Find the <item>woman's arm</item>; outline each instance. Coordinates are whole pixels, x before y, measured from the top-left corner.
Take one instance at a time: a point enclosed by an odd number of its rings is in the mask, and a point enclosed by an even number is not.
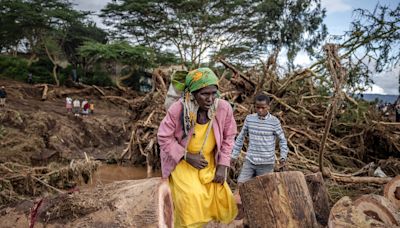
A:
[[[224,122],[222,134],[221,136],[222,140],[219,157],[218,164],[219,165],[223,165],[227,167],[231,166],[230,165],[230,159],[232,151],[234,144],[234,139],[237,133],[237,129],[236,122],[233,115],[233,111],[230,105],[226,102],[227,103],[224,102],[226,106],[225,113],[226,111],[226,117]]]
[[[162,170],[169,170],[174,168],[184,156],[184,147],[180,145],[175,137],[175,132],[178,126],[179,116],[180,103],[176,103],[171,106],[166,115],[162,121],[159,127],[157,135],[158,141],[160,148],[160,154]],[[169,176],[169,173],[164,176],[163,172],[163,177]],[[167,165],[169,167],[163,167]]]

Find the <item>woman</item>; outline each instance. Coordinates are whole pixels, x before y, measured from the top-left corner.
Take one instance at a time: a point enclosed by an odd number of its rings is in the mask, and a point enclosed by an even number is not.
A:
[[[158,139],[161,151],[160,153],[163,178],[169,178],[175,210],[175,227],[200,227],[212,220],[228,223],[232,221],[237,214],[237,207],[231,191],[226,181],[227,172],[230,162],[230,157],[236,133],[236,125],[231,107],[228,102],[217,98],[218,88],[218,77],[208,68],[200,68],[188,73],[185,80],[185,94],[183,98],[171,105],[159,128]]]

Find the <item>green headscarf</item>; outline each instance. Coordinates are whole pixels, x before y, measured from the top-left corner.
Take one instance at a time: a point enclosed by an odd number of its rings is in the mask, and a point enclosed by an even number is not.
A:
[[[188,73],[185,80],[185,89],[191,93],[200,89],[206,87],[210,85],[216,85],[218,88],[218,78],[213,71],[209,68],[198,68]]]
[[[197,114],[199,107],[192,93],[193,92],[203,88],[212,85],[216,85],[218,88],[218,83],[219,79],[211,69],[207,68],[198,68],[198,69],[191,71],[186,75],[185,82],[185,87],[184,96],[182,100],[183,106],[183,129],[186,136],[190,130],[196,122]],[[218,99],[214,99],[214,103],[210,109],[209,109],[207,114],[210,120],[212,119],[216,111]]]

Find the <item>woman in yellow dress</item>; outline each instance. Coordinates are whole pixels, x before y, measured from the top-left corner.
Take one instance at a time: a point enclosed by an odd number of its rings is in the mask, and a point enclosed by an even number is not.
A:
[[[226,181],[227,173],[230,162],[230,157],[236,133],[236,125],[231,107],[228,102],[217,98],[218,88],[218,79],[209,68],[200,68],[190,72],[186,77],[185,84],[185,97],[171,105],[159,128],[158,137],[163,177],[169,179],[174,206],[175,227],[200,227],[213,220],[225,223],[231,222],[237,215],[237,207],[232,193]]]

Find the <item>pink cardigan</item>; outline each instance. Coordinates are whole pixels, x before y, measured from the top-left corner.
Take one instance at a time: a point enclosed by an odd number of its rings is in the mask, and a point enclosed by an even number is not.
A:
[[[194,129],[191,129],[187,137],[183,138],[184,133],[182,127],[181,114],[183,110],[182,103],[178,101],[171,105],[160,125],[158,131],[158,142],[160,146],[160,152],[162,175],[163,178],[168,178],[171,173],[184,155],[185,145],[191,137]],[[220,165],[230,166],[230,157],[234,143],[234,138],[237,132],[236,122],[235,122],[232,109],[230,105],[227,101],[220,99],[218,103],[217,111],[213,123],[213,129],[217,146],[215,155],[216,163]]]

